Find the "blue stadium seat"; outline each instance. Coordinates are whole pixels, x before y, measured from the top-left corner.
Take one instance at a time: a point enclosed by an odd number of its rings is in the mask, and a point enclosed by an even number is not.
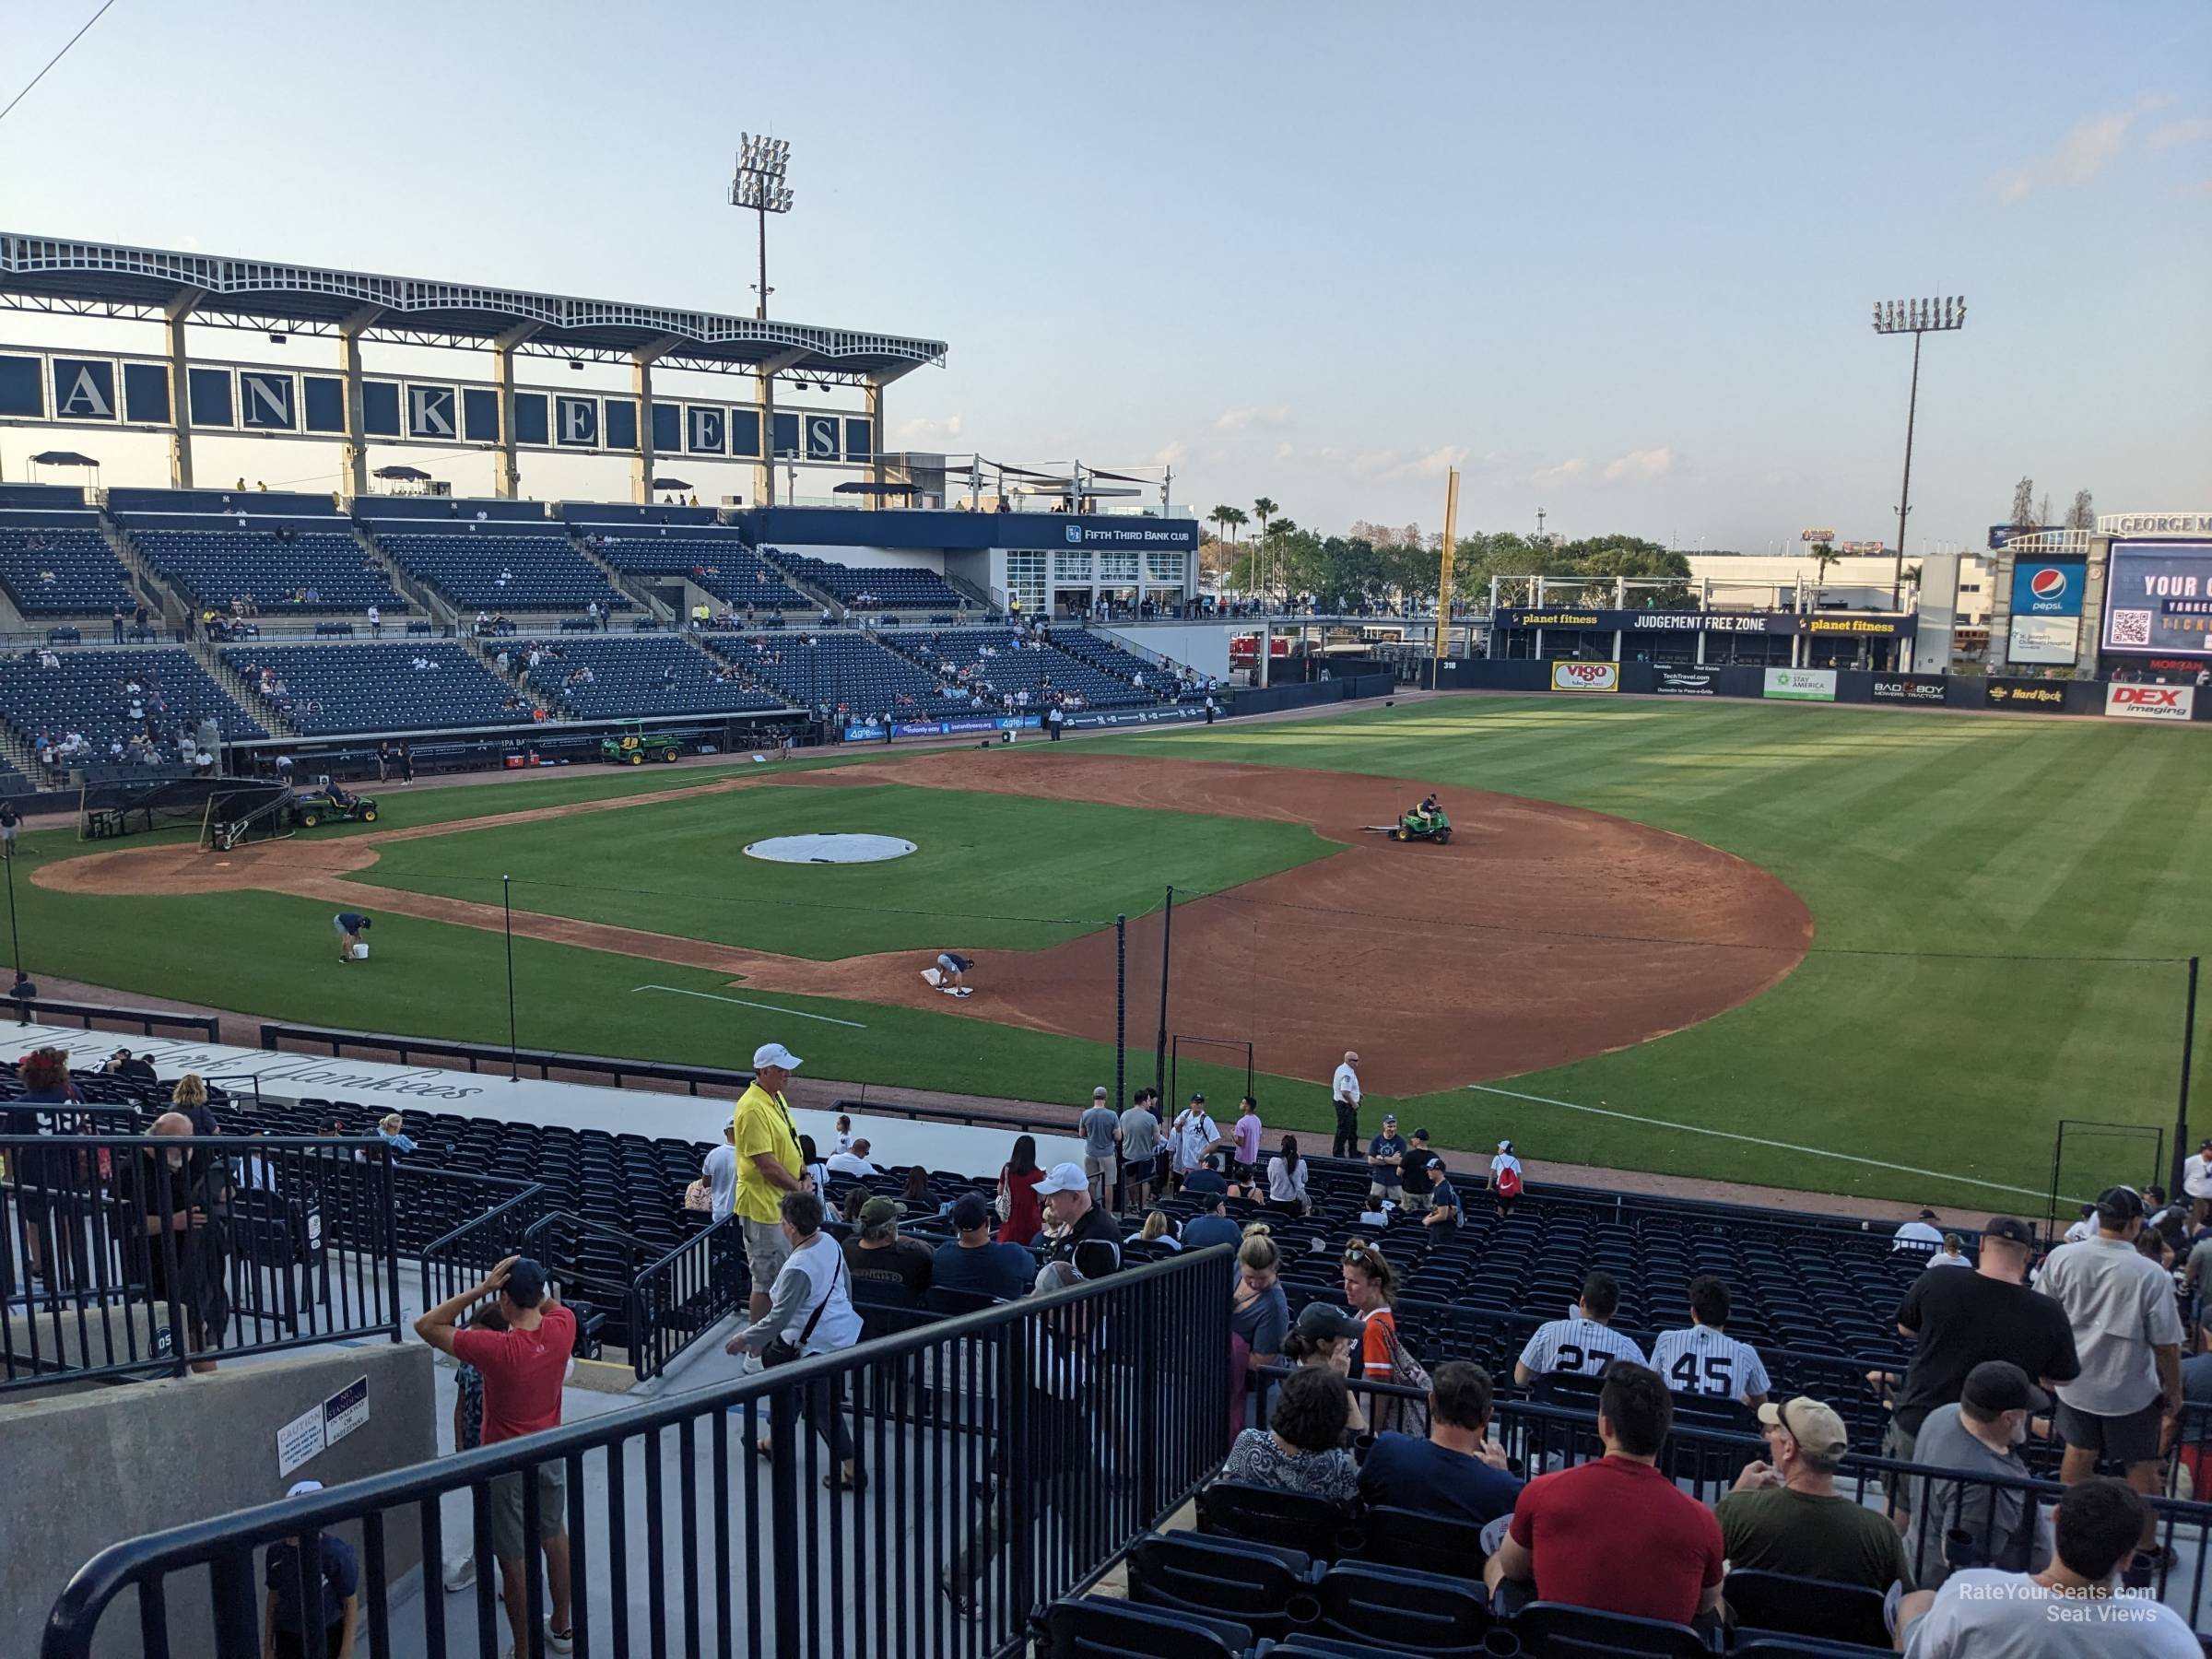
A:
[[[972,604],[935,572],[915,567],[856,567],[766,547],[768,558],[803,581],[835,596],[844,606],[871,612],[921,610],[958,613]]]
[[[1341,1562],[1329,1571],[1314,1590],[1320,1609],[1313,1634],[1359,1640],[1401,1652],[1437,1656],[1480,1655],[1483,1640],[1493,1622],[1487,1594],[1481,1586],[1460,1579],[1369,1562]]]
[[[166,761],[176,762],[178,732],[212,718],[227,741],[265,737],[266,730],[223,690],[190,653],[179,647],[96,648],[61,650],[56,667],[41,667],[36,653],[0,661],[0,720],[28,747],[43,733],[57,740],[73,729],[87,738],[95,755],[84,764],[106,764],[112,745],[150,732]],[[141,718],[131,719],[129,683],[139,684]]]
[[[1730,1571],[1724,1585],[1724,1596],[1739,1630],[1779,1634],[1822,1637],[1876,1645],[1888,1641],[1882,1592],[1778,1572],[1751,1570]]]
[[[930,630],[908,629],[886,631],[884,641],[937,677],[939,688],[967,684],[982,688],[988,699],[1001,694],[1027,692],[1034,708],[1041,705],[1046,690],[1078,693],[1089,706],[1105,708],[1146,705],[1162,700],[1158,695],[1048,646],[1024,641],[1010,628],[969,627]],[[947,708],[965,700],[939,695],[939,702]],[[973,670],[966,683],[959,678],[961,670]]]
[[[865,632],[833,629],[812,633],[734,633],[696,636],[719,656],[737,666],[753,684],[771,688],[793,705],[843,710],[853,719],[880,715],[895,720],[935,718],[947,712],[936,705],[937,682],[912,663],[886,650]]]
[[[253,644],[225,648],[220,660],[258,688],[260,669],[270,669],[286,688],[281,694],[253,696],[307,735],[412,731],[530,723],[530,706],[457,642],[419,640],[349,644]],[[435,666],[415,668],[417,659]]]
[[[1110,1600],[1086,1599],[1054,1602],[1042,1616],[1037,1650],[1041,1659],[1243,1659],[1254,1641],[1253,1630],[1233,1621],[1188,1613],[1171,1614]]]
[[[1187,1533],[1165,1533],[1140,1537],[1132,1545],[1127,1560],[1129,1594],[1134,1603],[1176,1613],[1194,1613],[1233,1618],[1260,1637],[1279,1639],[1288,1634],[1295,1623],[1305,1623],[1319,1616],[1312,1564],[1301,1553],[1275,1550],[1241,1540],[1206,1537]]]
[[[582,613],[594,602],[604,611],[630,609],[630,602],[561,532],[479,527],[424,531],[408,523],[372,520],[367,524],[381,548],[408,574],[432,587],[461,610],[505,614],[556,611]]]
[[[1348,1508],[1313,1496],[1253,1485],[1217,1480],[1199,1493],[1196,1511],[1202,1534],[1244,1538],[1298,1550],[1316,1559],[1334,1560],[1358,1542]]]
[[[1480,1543],[1482,1528],[1466,1521],[1390,1505],[1371,1505],[1362,1510],[1360,1559],[1459,1579],[1479,1581],[1488,1558]]]
[[[561,636],[547,644],[549,653],[535,669],[522,668],[524,682],[547,706],[568,718],[587,719],[760,712],[786,706],[785,698],[747,685],[732,665],[719,663],[680,638],[668,636],[587,634],[581,638]],[[511,642],[506,649],[525,663],[529,645]]]
[[[615,569],[641,574],[684,576],[705,591],[735,606],[778,610],[811,608],[812,602],[791,584],[733,530],[687,531],[673,534],[593,532],[586,542],[591,550]]]
[[[129,613],[142,604],[126,571],[101,533],[97,514],[88,510],[72,512],[0,510],[0,587],[26,618],[90,614],[105,619],[118,606]]]
[[[349,522],[326,510],[321,517],[276,518],[257,513],[234,520],[213,515],[137,515],[123,520],[125,530],[151,569],[195,607],[228,613],[236,598],[247,598],[263,616],[359,614],[374,604],[385,617],[396,619],[410,608],[383,568],[356,538]]]
[[[1709,1659],[1714,1650],[1706,1636],[1688,1626],[1553,1603],[1534,1602],[1513,1616],[1509,1623],[1527,1653],[1545,1659]]]

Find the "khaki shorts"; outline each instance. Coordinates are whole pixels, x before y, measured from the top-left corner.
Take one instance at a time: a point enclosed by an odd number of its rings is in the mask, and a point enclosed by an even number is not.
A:
[[[490,1487],[489,1533],[494,1556],[504,1560],[519,1559],[524,1555],[524,1475],[512,1474],[495,1478]],[[539,1464],[528,1474],[536,1483],[538,1509],[538,1536],[543,1539],[564,1535],[567,1525],[565,1464],[557,1461]]]
[[[1120,1167],[1119,1155],[1110,1154],[1102,1158],[1086,1155],[1083,1159],[1083,1167],[1087,1181],[1097,1182],[1102,1177],[1107,1194],[1111,1197]]]
[[[739,1218],[753,1292],[766,1293],[771,1290],[775,1278],[791,1253],[791,1248],[782,1232],[780,1221],[759,1221],[747,1218]]]
[[[1878,1454],[1884,1459],[1909,1464],[1914,1460],[1917,1434],[1904,1430],[1893,1415],[1885,1430]],[[1893,1508],[1910,1511],[1915,1500],[1920,1482],[1908,1474],[1892,1470],[1884,1473],[1884,1491]]]

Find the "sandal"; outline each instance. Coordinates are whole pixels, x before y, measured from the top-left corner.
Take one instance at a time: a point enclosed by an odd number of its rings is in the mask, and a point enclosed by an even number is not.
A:
[[[859,1493],[866,1488],[867,1477],[865,1472],[857,1473],[848,1477],[840,1471],[824,1476],[821,1484],[825,1489],[834,1492]]]
[[[957,1617],[971,1623],[979,1618],[979,1609],[972,1591],[957,1588],[949,1574],[940,1577],[939,1588],[947,1598]]]

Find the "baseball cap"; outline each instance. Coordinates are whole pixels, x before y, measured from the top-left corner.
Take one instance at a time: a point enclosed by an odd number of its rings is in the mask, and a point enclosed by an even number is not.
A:
[[[1382,1122],[1385,1125],[1395,1124],[1398,1121],[1394,1113],[1385,1113]]]
[[[1503,1139],[1499,1143],[1498,1149],[1499,1154],[1512,1155],[1512,1143],[1508,1139]]]
[[[860,1211],[860,1221],[863,1226],[877,1226],[897,1219],[903,1212],[903,1206],[900,1202],[879,1195],[865,1200]]]
[[[1430,1138],[1430,1132],[1425,1128],[1416,1128],[1413,1132],[1413,1139],[1424,1141]]]
[[[2024,1220],[2016,1217],[2000,1215],[1990,1218],[1983,1230],[1983,1239],[1996,1239],[2026,1248],[2032,1248],[2034,1243],[2033,1231]]]
[[[1991,1413],[2019,1408],[2038,1412],[2049,1409],[2052,1396],[2032,1382],[2021,1367],[2009,1361],[1993,1360],[1980,1363],[1969,1372],[1962,1387],[1961,1401],[1982,1411]]]
[[[288,1488],[286,1496],[290,1499],[324,1490],[324,1484],[318,1480],[310,1478],[298,1481]]]
[[[1307,1304],[1299,1314],[1294,1328],[1299,1335],[1311,1341],[1324,1341],[1359,1337],[1363,1328],[1363,1323],[1344,1310],[1325,1301],[1316,1300]]]
[[[804,1063],[781,1043],[771,1042],[758,1047],[753,1055],[753,1065],[756,1070],[772,1066],[789,1070],[797,1068]]]
[[[517,1260],[510,1268],[502,1288],[506,1295],[521,1307],[531,1307],[542,1300],[547,1288],[547,1276],[543,1265],[535,1259],[525,1256]]]
[[[957,1230],[963,1232],[971,1231],[987,1225],[991,1218],[991,1212],[983,1198],[974,1192],[963,1194],[954,1201],[949,1217]]]
[[[1063,1162],[1052,1166],[1045,1178],[1033,1189],[1039,1197],[1086,1191],[1088,1184],[1081,1166],[1074,1162]]]
[[[1194,1090],[1189,1098],[1192,1104],[1204,1104],[1206,1100],[1206,1097],[1204,1092]]]
[[[1102,1100],[1108,1098],[1110,1091],[1103,1086],[1093,1087],[1092,1099],[1096,1100]]]
[[[2095,1206],[2100,1226],[2117,1228],[2143,1216],[2145,1212],[2141,1196],[2134,1188],[2116,1184],[2099,1194]]]
[[[1829,1406],[1802,1394],[1780,1406],[1771,1401],[1760,1406],[1757,1414],[1761,1424],[1783,1427],[1807,1453],[1825,1462],[1839,1460],[1848,1448],[1848,1434],[1841,1418]]]

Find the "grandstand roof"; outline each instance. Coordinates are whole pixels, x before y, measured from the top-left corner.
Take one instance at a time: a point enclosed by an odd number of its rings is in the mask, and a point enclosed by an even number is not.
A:
[[[454,281],[393,276],[343,269],[0,231],[0,306],[67,314],[158,319],[181,301],[189,301],[194,320],[273,332],[332,335],[349,323],[369,339],[477,349],[519,334],[516,349],[534,355],[623,361],[643,347],[669,366],[735,372],[772,360],[777,370],[856,380],[888,378],[947,357],[946,342],[651,305],[528,292]]]

